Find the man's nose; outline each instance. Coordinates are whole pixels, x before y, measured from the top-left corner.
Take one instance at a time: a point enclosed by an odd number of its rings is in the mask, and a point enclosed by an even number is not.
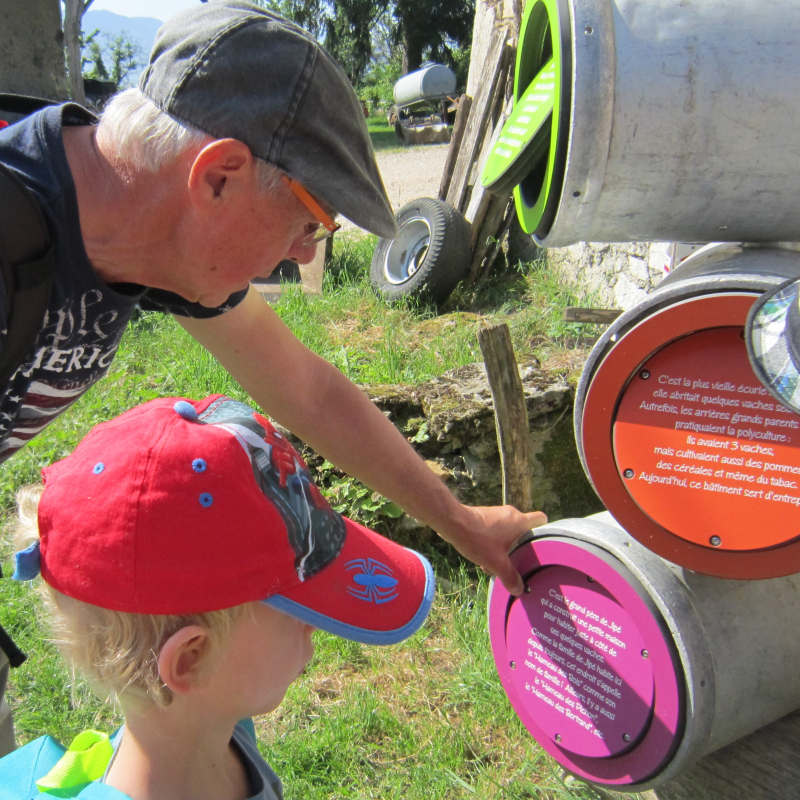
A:
[[[315,259],[318,244],[303,244],[304,235],[298,237],[291,245],[285,258],[300,264],[307,264]]]

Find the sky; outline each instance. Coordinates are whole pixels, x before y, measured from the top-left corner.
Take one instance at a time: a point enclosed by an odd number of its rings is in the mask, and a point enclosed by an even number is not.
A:
[[[127,17],[149,17],[157,19],[163,22],[175,14],[186,9],[199,5],[201,0],[95,0],[89,8],[93,11],[105,10]]]

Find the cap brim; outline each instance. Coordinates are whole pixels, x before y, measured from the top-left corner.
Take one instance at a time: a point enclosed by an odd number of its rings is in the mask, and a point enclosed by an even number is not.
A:
[[[797,304],[800,280],[794,279],[763,295],[753,304],[747,319],[745,337],[750,363],[757,377],[776,399],[800,415],[800,366],[796,363],[789,338],[789,314],[792,306]]]
[[[435,591],[435,581],[432,567],[423,556],[397,544],[344,517],[347,531],[343,549],[334,562],[300,585],[264,600],[266,604],[320,629],[341,637],[368,645],[388,645],[403,641],[419,629],[430,611]]]

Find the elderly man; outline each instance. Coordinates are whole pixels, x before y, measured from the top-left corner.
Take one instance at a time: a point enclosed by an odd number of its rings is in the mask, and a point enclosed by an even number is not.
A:
[[[511,544],[524,532],[546,521],[541,512],[523,514],[510,507],[472,508],[460,504],[367,397],[332,366],[303,346],[248,283],[269,274],[282,259],[310,262],[318,242],[336,228],[332,218],[337,212],[380,237],[394,236],[395,221],[381,181],[359,103],[342,69],[304,31],[264,10],[237,0],[216,0],[173,18],[161,29],[140,85],[114,98],[99,121],[74,104],[46,109],[0,132],[0,161],[17,175],[36,196],[54,236],[58,263],[47,316],[35,347],[0,395],[0,459],[8,458],[105,373],[135,307],[172,312],[187,331],[205,346],[266,412],[336,464],[429,525],[467,557],[498,576],[513,593],[521,593],[522,581],[506,557]]]

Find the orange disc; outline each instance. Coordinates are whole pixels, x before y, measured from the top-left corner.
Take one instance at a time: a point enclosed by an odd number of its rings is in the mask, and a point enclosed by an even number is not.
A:
[[[729,550],[756,550],[786,544],[800,534],[800,418],[773,399],[751,371],[740,327],[724,327],[692,333],[668,344],[645,362],[626,387],[618,408],[613,433],[614,457],[625,487],[643,512],[673,534],[693,543]]]

